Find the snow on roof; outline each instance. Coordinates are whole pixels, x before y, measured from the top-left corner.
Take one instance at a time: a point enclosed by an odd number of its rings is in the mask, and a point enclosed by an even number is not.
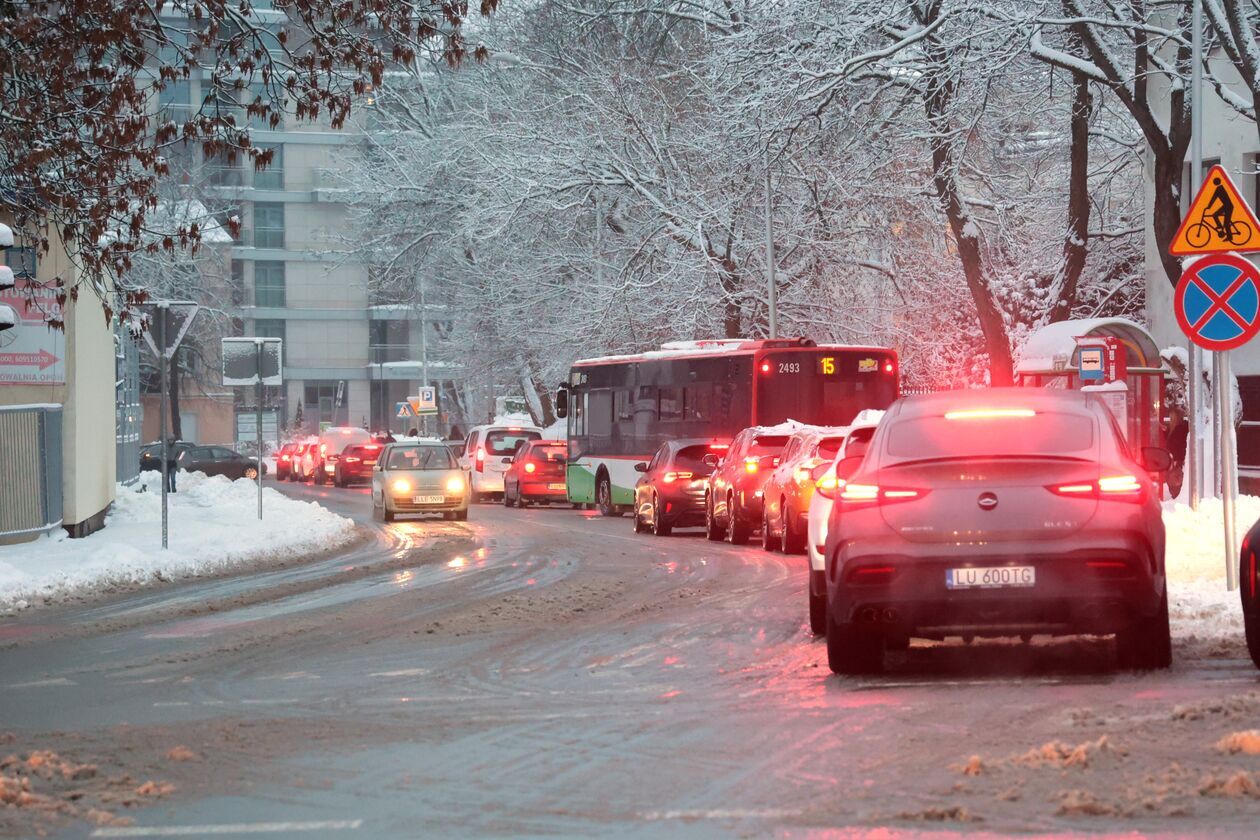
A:
[[[511,412],[497,415],[491,425],[502,426],[516,426],[527,427],[531,429],[535,429],[533,418],[527,412]]]
[[[425,366],[425,364],[418,360],[402,360],[379,363],[368,363],[365,367],[374,369],[378,367],[393,368],[413,367],[418,368]],[[460,368],[463,366],[459,363],[437,360],[429,360],[426,367],[433,368]]]
[[[1130,342],[1140,345],[1139,349],[1150,359],[1156,356],[1155,345],[1149,334],[1143,326],[1126,318],[1095,318],[1057,322],[1047,325],[1036,331],[1030,336],[1021,349],[1019,362],[1016,366],[1016,373],[1046,372],[1056,370],[1056,358],[1061,369],[1070,363],[1076,348],[1075,337],[1091,335],[1118,335]]]
[[[864,409],[858,413],[850,424],[849,428],[852,429],[860,427],[870,427],[877,426],[884,416],[886,412],[884,410],[872,409]]]
[[[688,356],[732,352],[742,349],[754,349],[763,340],[757,339],[707,339],[692,341],[675,341],[663,343],[661,349],[631,354],[619,354],[575,360],[574,365],[583,365],[679,358]],[[860,350],[875,351],[883,349],[867,345],[830,344],[810,345],[786,344],[765,349],[772,350],[811,349],[824,350]]]
[[[18,320],[16,312],[9,305],[0,304],[0,326],[12,327],[16,325]]]

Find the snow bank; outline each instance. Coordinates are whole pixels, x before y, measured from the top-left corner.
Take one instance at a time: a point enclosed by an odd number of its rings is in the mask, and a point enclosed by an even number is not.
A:
[[[254,482],[180,472],[178,493],[169,496],[169,550],[161,551],[161,489],[159,472],[144,472],[134,486],[117,486],[117,498],[104,529],[84,539],[72,540],[61,530],[32,542],[0,547],[0,610],[38,598],[54,600],[70,595],[102,593],[117,585],[128,585],[224,570],[260,561],[281,561],[343,545],[351,540],[356,529],[352,521],[334,514],[315,503],[293,500],[268,487],[264,489],[264,521],[257,520],[257,490]]]
[[[1239,592],[1226,592],[1222,503],[1215,498],[1202,501],[1198,512],[1178,502],[1165,502],[1164,518],[1167,537],[1166,563],[1173,637],[1179,656],[1193,658],[1209,657],[1238,650],[1244,639]],[[1240,495],[1237,506],[1238,542],[1260,517],[1260,497]]]

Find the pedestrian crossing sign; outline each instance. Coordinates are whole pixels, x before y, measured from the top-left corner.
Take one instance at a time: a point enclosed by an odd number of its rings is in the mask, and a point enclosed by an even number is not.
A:
[[[1221,165],[1214,165],[1210,169],[1196,196],[1184,215],[1180,226],[1169,247],[1169,253],[1174,256],[1188,256],[1229,252],[1244,253],[1260,251],[1260,222]]]
[[[404,401],[402,402],[397,402],[395,408],[395,417],[398,419],[408,419],[414,417],[415,415],[409,402]]]

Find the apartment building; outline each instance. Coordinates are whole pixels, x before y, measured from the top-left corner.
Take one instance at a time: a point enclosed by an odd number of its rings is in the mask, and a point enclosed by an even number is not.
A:
[[[444,414],[430,430],[445,431],[451,423],[462,423],[454,390],[461,368],[440,356],[441,312],[431,309],[423,316],[417,307],[371,296],[368,267],[354,246],[346,200],[348,168],[373,123],[370,96],[365,96],[344,128],[334,129],[325,121],[286,121],[276,128],[251,124],[252,143],[274,152],[271,166],[258,172],[248,160],[190,160],[200,197],[220,218],[239,217],[240,230],[231,248],[231,280],[236,292],[234,311],[243,333],[284,339],[284,387],[266,396],[265,410],[277,413],[279,426],[309,433],[327,425],[350,425],[402,431],[417,423],[396,416],[395,405],[416,394],[424,379],[438,386]],[[201,107],[204,98],[198,78],[173,83],[158,95],[158,107],[176,121]],[[284,14],[255,5],[255,13],[277,31],[285,22]],[[237,412],[252,417],[254,394],[239,394]]]

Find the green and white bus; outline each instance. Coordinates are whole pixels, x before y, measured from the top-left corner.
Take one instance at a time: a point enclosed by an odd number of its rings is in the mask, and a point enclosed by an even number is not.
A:
[[[887,409],[899,394],[898,358],[890,348],[819,345],[808,339],[770,340],[731,339],[666,343],[661,350],[632,355],[579,360],[572,365],[569,377],[556,396],[557,413],[568,420],[567,494],[572,504],[596,504],[606,516],[622,515],[633,500],[633,489],[638,477],[633,465],[647,460],[667,439],[698,438],[726,444],[744,427],[774,425],[790,419],[811,425],[844,426],[864,409]]]

